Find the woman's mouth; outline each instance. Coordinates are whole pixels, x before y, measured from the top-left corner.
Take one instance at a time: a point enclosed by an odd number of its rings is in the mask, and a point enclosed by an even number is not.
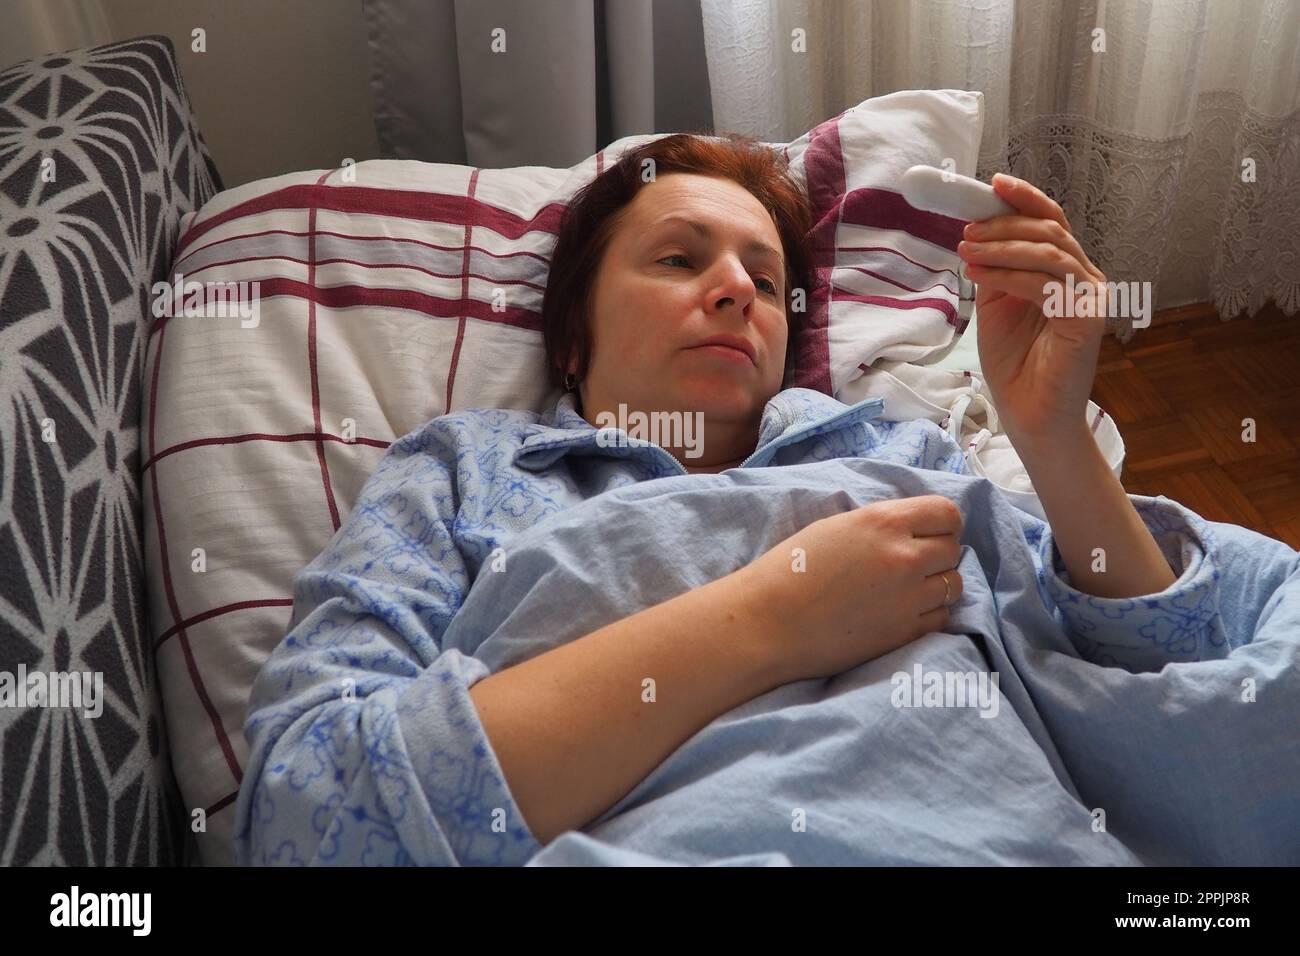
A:
[[[720,345],[697,346],[695,350],[714,355],[724,360],[747,364],[752,364],[748,355],[741,350]]]
[[[738,353],[746,358],[752,365],[757,366],[756,349],[754,344],[748,337],[729,333],[717,333],[706,338],[704,342],[699,343],[693,348],[709,349],[711,354],[731,360],[735,359],[734,353]]]

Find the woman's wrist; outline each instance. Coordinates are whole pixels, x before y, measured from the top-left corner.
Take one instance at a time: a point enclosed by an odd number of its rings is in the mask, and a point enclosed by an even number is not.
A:
[[[1108,598],[1130,597],[1161,592],[1176,580],[1171,569],[1083,420],[1077,428],[1061,429],[1051,436],[1011,436],[1045,513],[1057,547],[1074,587],[1085,593]]]
[[[1101,453],[1086,420],[1086,416],[1081,414],[1073,426],[1059,425],[1040,431],[1029,431],[1017,428],[1013,422],[1003,420],[1005,430],[1018,455],[1033,479],[1032,469],[1044,470],[1049,467],[1070,462],[1084,462]]]
[[[781,596],[759,579],[756,565],[751,563],[713,582],[710,587],[719,589],[722,601],[736,619],[739,632],[745,635],[742,657],[747,661],[745,669],[753,681],[754,696],[799,679],[793,669],[789,641],[784,629],[785,610]]]

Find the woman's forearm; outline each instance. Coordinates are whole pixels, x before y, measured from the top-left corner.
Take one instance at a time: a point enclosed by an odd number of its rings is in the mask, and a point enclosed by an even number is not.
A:
[[[1155,541],[1105,459],[1086,425],[1082,423],[1072,434],[1057,434],[1040,441],[1011,436],[1040,500],[1073,586],[1083,592],[1104,598],[1124,598],[1161,592],[1177,580]]]
[[[720,714],[784,682],[763,651],[771,642],[759,640],[760,619],[747,611],[742,580],[733,573],[478,681],[469,692],[518,806],[534,836],[544,845],[562,832],[583,827],[611,807],[683,743]]]

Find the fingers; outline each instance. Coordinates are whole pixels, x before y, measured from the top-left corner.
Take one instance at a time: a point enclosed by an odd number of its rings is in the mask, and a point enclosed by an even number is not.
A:
[[[999,216],[984,221],[971,223],[966,226],[963,235],[966,242],[987,246],[999,240],[1017,239],[1057,246],[1080,263],[1089,273],[1095,269],[1075,236],[1067,229],[1055,220],[1018,216]]]
[[[968,274],[973,280],[972,267],[979,268],[988,283],[990,274],[982,269],[988,267],[1019,268],[1023,271],[1037,271],[1064,279],[1065,272],[1074,272],[1078,278],[1105,283],[1107,278],[1090,260],[1073,234],[1068,220],[1061,206],[1032,184],[999,172],[993,179],[994,191],[1018,210],[1019,215],[1000,216],[968,224],[964,233],[966,240],[983,243],[1016,239],[1055,246],[1076,263],[1078,267],[1068,266],[1064,260],[1045,251],[1041,261],[1030,264],[1010,262],[1004,264],[987,261],[987,255],[998,255],[1003,251],[995,248],[976,250],[986,255],[985,259],[969,259]],[[966,249],[959,245],[959,253],[967,258]],[[1011,292],[1021,298],[1030,297]]]
[[[1028,216],[1057,221],[1068,230],[1069,223],[1061,206],[1035,186],[1027,181],[998,172],[993,178],[992,183],[995,192],[1021,213]]]
[[[953,568],[945,571],[928,576],[925,580],[923,588],[923,606],[927,611],[940,608],[945,610],[956,602],[963,592],[964,586],[961,574]],[[945,577],[947,585],[945,588]]]
[[[946,632],[950,621],[950,613],[947,607],[940,607],[922,614],[918,619],[918,625],[922,635],[934,632]]]
[[[975,243],[962,241],[958,248],[959,253],[969,266],[1037,271],[1064,281],[1067,275],[1074,274],[1076,283],[1089,281],[1091,276],[1081,262],[1062,248],[1053,244],[1014,239]]]
[[[914,538],[912,544],[916,558],[915,566],[923,578],[956,568],[961,556],[961,543],[955,535],[939,535]]]
[[[1032,303],[1043,311],[1049,297],[1053,295],[1052,284],[1060,285],[1059,277],[1039,271],[1015,270],[997,267],[969,265],[965,271],[971,280],[987,289],[996,289]],[[1083,297],[1088,297],[1092,300],[1086,310],[1075,304],[1073,314],[1080,316],[1090,316],[1095,319],[1104,319],[1106,315],[1107,301],[1105,294],[1091,277],[1083,276],[1076,279],[1074,284],[1076,304]]]
[[[964,526],[964,519],[960,509],[952,500],[939,495],[924,495],[900,500],[897,505],[904,512],[906,525],[914,537],[922,537],[934,535],[947,535],[960,536]]]

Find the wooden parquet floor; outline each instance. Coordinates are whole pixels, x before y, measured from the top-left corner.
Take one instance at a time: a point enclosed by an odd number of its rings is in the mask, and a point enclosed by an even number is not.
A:
[[[1110,335],[1103,342],[1092,399],[1114,418],[1127,447],[1122,482],[1130,493],[1167,496],[1209,519],[1242,525],[1300,548],[1300,315],[1288,317],[1272,305],[1252,317],[1241,316],[1225,323],[1203,306],[1157,312],[1149,328],[1138,330],[1126,346]],[[1246,418],[1255,421],[1254,441],[1243,440]]]

